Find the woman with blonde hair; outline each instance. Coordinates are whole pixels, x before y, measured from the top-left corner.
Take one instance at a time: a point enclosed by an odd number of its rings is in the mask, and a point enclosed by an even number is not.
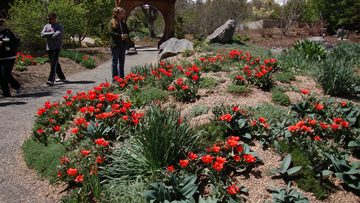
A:
[[[125,11],[122,7],[117,7],[113,9],[113,17],[110,24],[110,43],[112,58],[112,77],[114,82],[114,80],[115,75],[119,77],[124,78],[124,69],[126,46],[126,39],[128,38],[129,32],[128,28],[125,22],[124,23]]]

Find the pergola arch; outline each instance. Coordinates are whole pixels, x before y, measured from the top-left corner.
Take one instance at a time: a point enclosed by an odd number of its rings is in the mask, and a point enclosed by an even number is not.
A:
[[[146,4],[149,4],[153,6],[159,10],[164,18],[165,24],[165,28],[163,36],[160,40],[158,44],[159,47],[163,42],[174,36],[175,30],[175,4],[176,0],[115,0],[115,5],[124,8],[126,13],[125,14],[125,18],[126,20],[129,14],[130,14],[132,10],[139,6]]]

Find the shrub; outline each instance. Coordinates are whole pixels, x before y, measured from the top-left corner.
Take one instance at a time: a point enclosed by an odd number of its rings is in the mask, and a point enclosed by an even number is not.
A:
[[[191,110],[189,114],[190,117],[196,117],[207,113],[209,109],[209,107],[202,105],[196,105],[198,106],[194,106]]]
[[[239,94],[246,94],[251,92],[251,89],[249,87],[245,86],[236,85],[234,84],[230,84],[228,87],[227,91],[230,93]]]
[[[262,117],[267,118],[272,121],[277,121],[279,122],[285,118],[292,115],[288,115],[288,112],[289,110],[283,107],[278,106],[270,103],[264,103],[254,108],[250,108],[250,111],[253,112],[254,117]]]
[[[290,103],[290,98],[285,94],[280,91],[276,90],[278,91],[274,90],[276,91],[272,91],[272,101],[277,104],[284,106],[286,106],[290,105],[291,101]]]
[[[276,80],[281,82],[284,83],[291,83],[291,81],[295,81],[296,80],[295,75],[291,72],[280,72],[276,74],[275,75]]]
[[[202,77],[199,83],[199,87],[202,88],[204,88],[211,89],[215,87],[219,84],[218,80],[213,77]]]
[[[55,181],[57,173],[57,167],[59,163],[59,159],[65,154],[65,148],[63,145],[55,143],[50,141],[50,144],[46,147],[41,143],[38,142],[33,139],[28,139],[23,142],[22,149],[24,153],[24,158],[26,163],[28,167],[34,169],[42,177],[49,178],[51,182]]]
[[[298,41],[294,46],[293,49],[298,52],[305,56],[305,59],[313,61],[319,61],[325,58],[327,53],[325,47],[324,47],[320,44],[316,42],[306,39],[302,41]]]
[[[360,94],[360,79],[359,75],[355,74],[360,63],[359,54],[354,52],[360,51],[360,46],[353,45],[353,50],[348,49],[343,46],[351,46],[351,44],[345,44],[335,48],[328,58],[324,63],[320,65],[319,69],[319,73],[317,75],[317,79],[320,84],[326,93],[335,96],[351,96],[358,97]],[[358,58],[352,58],[356,56]]]
[[[159,89],[155,87],[147,87],[149,86],[139,89],[135,88],[135,89],[129,92],[131,99],[134,103],[134,104],[138,106],[147,105],[154,101],[163,101],[167,100],[168,96],[169,96],[168,92],[165,91],[161,89]]]
[[[170,164],[175,164],[178,159],[183,158],[186,150],[192,150],[198,145],[198,135],[194,135],[190,129],[189,125],[186,120],[180,117],[180,113],[174,109],[161,110],[159,107],[153,106],[146,113],[144,124],[134,138],[133,138],[127,143],[120,147],[115,148],[112,155],[108,157],[111,159],[111,164],[105,167],[105,176],[114,179],[133,180],[140,176],[154,177],[160,170]]]
[[[146,183],[142,180],[131,181],[124,184],[121,182],[115,180],[113,181],[108,182],[110,183],[104,185],[104,193],[103,202],[127,202],[146,203],[145,198],[143,194],[142,195],[143,192],[146,188]]]
[[[63,57],[68,58],[75,61],[76,63],[80,63],[81,64],[86,68],[90,69],[95,68],[96,64],[96,63],[93,57],[90,57],[90,56],[77,51],[69,50],[62,50],[60,53],[60,57]]]
[[[44,24],[45,24],[46,20],[45,18],[47,14],[45,2],[36,0],[15,0],[9,11],[9,19],[11,19],[9,23],[14,32],[18,34],[21,39],[21,42],[25,49],[35,50],[40,49],[44,49],[45,45],[44,40],[41,38],[40,33]]]

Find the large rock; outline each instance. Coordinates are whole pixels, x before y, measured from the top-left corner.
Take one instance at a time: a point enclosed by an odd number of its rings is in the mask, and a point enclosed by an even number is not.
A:
[[[306,38],[309,40],[320,44],[324,44],[326,42],[325,39],[325,38],[318,36],[314,37],[312,37]]]
[[[185,51],[186,50],[193,50],[193,43],[185,39],[170,38],[170,39],[161,44],[159,48],[159,58],[162,59],[177,55],[178,54]]]
[[[229,19],[226,23],[216,29],[212,34],[207,37],[207,41],[208,41],[211,43],[227,43],[231,41],[236,27],[236,23],[234,19]]]

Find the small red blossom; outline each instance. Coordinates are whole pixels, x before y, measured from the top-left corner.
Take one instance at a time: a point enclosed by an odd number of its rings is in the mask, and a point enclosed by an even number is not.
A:
[[[212,148],[212,151],[215,153],[219,153],[221,148],[215,144],[214,144]]]
[[[109,145],[109,141],[107,141],[103,138],[98,138],[100,139],[96,139],[95,142],[96,144],[101,146],[105,147]]]
[[[320,136],[314,136],[314,140],[316,141],[320,141],[321,140]]]
[[[234,184],[229,186],[226,188],[227,193],[230,195],[236,195],[239,191],[240,190],[239,187],[238,187]]]
[[[309,94],[309,90],[305,89],[301,89],[300,92],[305,95]]]
[[[96,159],[96,163],[101,164],[105,161],[104,157],[103,157],[99,155],[98,155]]]
[[[182,168],[186,168],[188,166],[189,162],[189,160],[185,159],[186,160],[181,160],[180,159],[179,164]]]
[[[245,154],[244,156],[243,154],[243,157],[245,161],[245,162],[249,163],[253,163],[257,160],[256,159],[253,155],[249,154]]]
[[[342,107],[346,107],[347,106],[347,102],[344,101],[340,103]]]
[[[218,118],[222,121],[224,121],[231,122],[232,118],[232,116],[230,114],[226,114],[219,117],[221,118]]]
[[[82,183],[83,181],[83,175],[78,175],[75,179],[74,181],[77,183]]]
[[[80,152],[84,157],[88,156],[91,152],[90,150],[81,150]]]
[[[171,165],[167,167],[167,170],[170,172],[174,172],[175,170],[174,166]]]
[[[67,174],[70,176],[76,176],[78,172],[79,171],[75,168],[70,168],[67,170]]]
[[[207,155],[202,157],[201,158],[202,162],[206,164],[208,164],[212,162],[214,157],[210,156],[211,155]]]
[[[188,158],[193,161],[194,159],[195,161],[198,157],[197,154],[193,153],[194,152],[189,152],[188,154]]]
[[[318,103],[315,105],[315,109],[319,111],[323,110],[324,106],[324,105]]]
[[[229,146],[233,148],[237,146],[240,139],[239,137],[235,136],[231,136],[226,140],[228,141],[226,141]]]

